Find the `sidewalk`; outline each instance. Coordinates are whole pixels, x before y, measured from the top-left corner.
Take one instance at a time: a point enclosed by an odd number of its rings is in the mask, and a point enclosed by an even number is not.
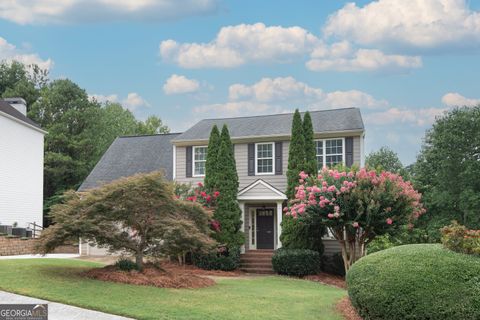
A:
[[[76,258],[80,256],[79,254],[48,254],[44,255],[36,254],[27,254],[29,255],[24,255],[4,256],[0,256],[0,260],[17,259],[23,259],[42,258],[42,259],[49,258],[56,258],[63,259],[72,258]]]
[[[6,292],[0,290],[0,304],[41,304],[48,303],[48,320],[63,320],[67,319],[72,320],[125,320],[132,319],[91,310],[81,308],[64,304],[51,302],[44,300],[29,297]]]

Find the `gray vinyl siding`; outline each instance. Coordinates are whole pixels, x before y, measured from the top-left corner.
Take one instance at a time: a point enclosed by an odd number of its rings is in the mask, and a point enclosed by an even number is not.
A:
[[[239,191],[259,179],[261,179],[281,191],[285,193],[287,182],[286,172],[288,165],[289,141],[283,141],[282,146],[282,175],[260,175],[248,176],[248,144],[244,143],[236,144],[234,149],[238,176],[239,176]],[[176,181],[182,183],[190,183],[195,184],[203,181],[203,177],[198,177],[186,178],[186,147],[176,146]],[[355,165],[360,165],[361,158],[360,149],[361,136],[353,136],[353,161]],[[270,142],[264,140],[261,142]],[[329,140],[332,137],[328,137]]]
[[[324,249],[324,255],[329,256],[333,255],[333,254],[341,252],[341,248],[339,243],[338,240],[332,239],[323,239]]]
[[[201,177],[197,177],[187,178],[186,175],[186,147],[178,147],[177,145],[176,150],[176,165],[175,163],[176,176],[175,180],[180,183],[190,183],[195,184],[199,182],[203,182],[203,178]]]
[[[237,168],[237,172],[239,177],[239,188],[240,190],[246,187],[257,180],[261,179],[284,193],[286,189],[287,180],[286,175],[286,171],[288,163],[288,155],[289,141],[283,141],[282,146],[282,175],[260,175],[248,176],[248,144],[235,144],[235,156]]]
[[[356,165],[360,166],[361,160],[361,153],[360,142],[361,137],[360,136],[357,136],[353,137],[353,164]]]

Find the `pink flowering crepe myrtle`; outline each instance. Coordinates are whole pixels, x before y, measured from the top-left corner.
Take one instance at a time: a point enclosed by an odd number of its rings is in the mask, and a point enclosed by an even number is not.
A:
[[[325,168],[316,176],[310,176],[301,171],[299,175],[299,185],[296,189],[295,199],[291,200],[285,214],[301,219],[303,215],[310,214],[320,215],[322,221],[341,244],[346,270],[360,257],[365,254],[365,245],[379,235],[385,234],[403,224],[411,224],[426,211],[421,204],[421,194],[416,191],[410,182],[405,182],[401,176],[388,172],[368,171],[364,168],[357,171],[338,171]]]

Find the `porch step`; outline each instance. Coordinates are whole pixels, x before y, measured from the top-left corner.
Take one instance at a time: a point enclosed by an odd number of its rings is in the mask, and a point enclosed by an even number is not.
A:
[[[245,272],[249,273],[266,274],[272,274],[274,273],[271,260],[275,250],[250,250],[241,255],[240,260],[240,269]]]
[[[269,268],[256,268],[244,267],[246,268],[241,267],[240,270],[246,272],[246,273],[263,274],[274,274],[274,273],[273,269]]]

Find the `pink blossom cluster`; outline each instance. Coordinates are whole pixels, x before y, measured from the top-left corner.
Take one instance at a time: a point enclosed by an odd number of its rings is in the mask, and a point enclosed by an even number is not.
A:
[[[327,223],[334,224],[348,224],[357,229],[370,220],[356,221],[356,212],[350,212],[356,203],[350,203],[355,199],[365,201],[366,198],[370,197],[369,203],[365,205],[376,209],[375,214],[383,217],[384,225],[392,225],[398,214],[392,207],[399,201],[405,202],[413,221],[426,211],[421,204],[421,194],[416,191],[410,182],[404,181],[402,177],[390,172],[384,172],[368,171],[364,169],[346,172],[324,168],[317,176],[310,176],[301,171],[299,175],[299,185],[296,189],[295,199],[291,200],[289,206],[285,211],[287,215],[298,217],[310,209],[322,215]],[[384,203],[383,194],[388,194],[391,199],[395,199],[394,204]]]

